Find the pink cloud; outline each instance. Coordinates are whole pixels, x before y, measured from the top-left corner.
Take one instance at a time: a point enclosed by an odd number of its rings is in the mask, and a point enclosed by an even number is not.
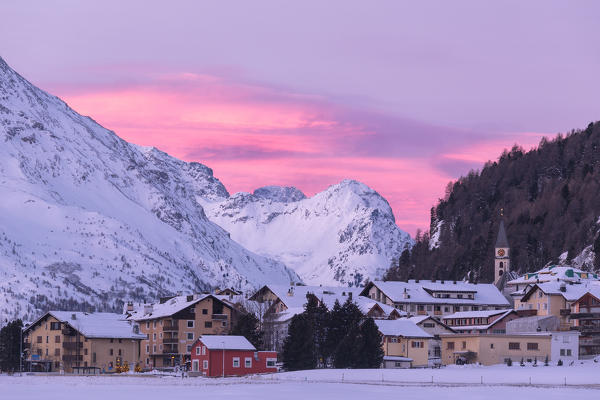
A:
[[[429,209],[442,194],[445,184],[462,173],[467,173],[469,165],[477,165],[501,153],[503,138],[481,136],[448,127],[439,127],[352,107],[320,97],[291,92],[284,89],[232,81],[218,76],[182,73],[154,75],[137,84],[81,88],[58,87],[53,89],[79,112],[87,114],[128,141],[143,145],[151,145],[187,161],[199,161],[211,167],[231,192],[250,191],[264,185],[293,185],[311,195],[346,178],[359,180],[372,187],[388,199],[393,209],[399,226],[411,233],[428,227]],[[516,134],[510,137],[510,141],[530,137]]]

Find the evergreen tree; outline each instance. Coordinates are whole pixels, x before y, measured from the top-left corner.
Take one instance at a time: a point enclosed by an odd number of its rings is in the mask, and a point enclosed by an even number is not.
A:
[[[327,337],[329,326],[329,320],[330,316],[327,308],[322,301],[318,301],[314,296],[308,294],[307,299],[306,312],[312,320],[314,332],[314,340],[315,356],[319,367],[326,367],[329,354],[327,346]]]
[[[312,318],[307,312],[295,315],[292,319],[288,331],[288,336],[285,338],[283,346],[283,358],[284,368],[290,371],[308,369],[315,369],[317,362],[315,352],[314,329]]]
[[[16,320],[10,322],[1,329],[0,330],[0,370],[10,370],[14,371],[19,369],[20,361],[20,356],[21,346],[20,341],[22,337],[21,332],[23,325],[21,320]]]
[[[263,334],[259,328],[259,321],[257,317],[252,313],[242,313],[234,326],[231,331],[231,335],[238,335],[243,336],[259,350],[264,350]]]
[[[356,356],[356,362],[354,363],[354,367],[359,368],[379,368],[381,365],[383,360],[384,352],[382,348],[382,337],[373,319],[369,317],[362,324],[360,328],[360,337],[358,341],[358,347],[355,352]]]
[[[342,323],[336,328],[335,337],[327,339],[331,345],[335,344],[334,340],[338,340],[337,344],[334,348],[333,355],[333,365],[337,368],[348,368],[353,367],[357,364],[356,357],[357,357],[356,350],[360,345],[360,324],[363,317],[362,313],[355,303],[349,297],[342,307],[341,306],[335,319],[335,323]],[[333,310],[331,321],[334,323]],[[330,332],[335,329],[331,326]],[[341,335],[341,340],[338,339]]]

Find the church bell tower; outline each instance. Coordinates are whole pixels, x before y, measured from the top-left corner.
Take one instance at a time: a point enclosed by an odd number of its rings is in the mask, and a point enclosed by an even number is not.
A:
[[[507,237],[505,229],[504,220],[502,219],[500,223],[498,234],[495,246],[495,268],[494,283],[497,287],[502,280],[504,274],[510,271],[510,248]]]

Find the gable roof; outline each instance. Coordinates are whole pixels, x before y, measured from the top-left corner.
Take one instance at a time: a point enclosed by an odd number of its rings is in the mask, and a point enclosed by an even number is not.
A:
[[[314,295],[318,300],[323,300],[324,304],[329,308],[338,300],[342,305],[352,292],[352,298],[358,297],[362,289],[357,287],[316,286],[311,286],[301,285],[295,286],[285,285],[269,284],[264,286],[249,299],[252,299],[261,291],[266,289],[271,291],[287,308],[293,308],[304,307],[307,302],[306,296],[310,294]]]
[[[442,319],[470,318],[488,318],[497,315],[506,313],[513,310],[503,309],[505,310],[493,310],[471,311],[457,312],[449,315],[443,316]]]
[[[243,336],[221,335],[201,335],[198,339],[201,343],[205,345],[209,350],[243,350],[256,351],[256,348]]]
[[[136,321],[143,321],[172,316],[188,307],[198,303],[209,297],[224,304],[225,307],[233,308],[224,300],[227,296],[216,296],[211,294],[189,295],[176,296],[162,303],[143,304],[139,303],[134,306],[134,311],[130,313],[128,319]],[[192,299],[188,300],[191,295]]]
[[[132,322],[125,319],[123,315],[115,313],[92,313],[64,311],[49,311],[29,326],[34,327],[38,322],[48,316],[52,316],[59,321],[70,326],[81,334],[87,338],[106,338],[129,339],[147,339],[146,334],[135,333]]]
[[[454,330],[444,322],[437,319],[429,315],[421,315],[417,316],[407,317],[406,319],[418,325],[424,322],[429,320],[436,324],[441,326],[448,330],[453,332]]]
[[[581,298],[586,293],[591,291],[596,292],[600,290],[600,281],[591,281],[583,283],[569,283],[557,281],[550,281],[552,282],[547,282],[535,284],[526,290],[520,301],[527,301],[532,294],[538,289],[547,295],[559,295],[568,301],[575,301]]]
[[[361,294],[368,295],[369,290],[373,285],[378,288],[389,298],[395,303],[445,304],[462,304],[485,305],[502,306],[506,307],[510,306],[509,302],[502,294],[495,285],[452,281],[409,280],[408,282],[398,281],[373,281],[362,290]],[[433,296],[433,292],[443,292],[450,293],[461,292],[473,294],[473,299],[465,298],[460,299],[454,298],[440,298]]]
[[[489,329],[496,324],[502,321],[506,317],[511,314],[516,314],[516,311],[512,309],[506,310],[493,310],[495,311],[499,311],[499,317],[492,321],[487,324],[475,325],[453,325],[452,329],[456,331],[473,330],[485,330]],[[470,312],[460,312],[450,315],[444,317],[444,320],[448,319],[463,318],[486,318],[492,316],[498,315],[498,313],[489,313],[489,311],[472,311]]]
[[[413,322],[406,319],[397,319],[395,320],[374,320],[377,326],[382,335],[387,336],[400,336],[405,337],[428,338],[433,338],[433,336],[422,329]]]
[[[510,280],[507,284],[512,285],[532,283],[542,283],[552,281],[579,282],[584,283],[588,281],[599,281],[600,279],[599,275],[595,273],[568,266],[560,265],[550,265],[532,273],[527,273],[517,278]]]

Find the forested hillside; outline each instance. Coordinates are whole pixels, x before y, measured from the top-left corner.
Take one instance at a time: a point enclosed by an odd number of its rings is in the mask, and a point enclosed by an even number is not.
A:
[[[498,161],[486,163],[481,171],[473,171],[449,185],[444,196],[431,211],[430,231],[417,235],[415,246],[394,262],[387,274],[387,279],[426,278],[449,279],[462,279],[466,277],[486,283],[493,279],[493,249],[502,211],[511,248],[512,269],[521,272],[537,270],[549,262],[557,262],[566,251],[566,262],[588,269],[597,269],[600,259],[594,255],[600,251],[600,244],[598,219],[600,215],[600,123],[591,123],[585,130],[573,131],[566,135],[559,134],[552,140],[542,139],[537,149],[526,152],[517,146],[503,152]]]

